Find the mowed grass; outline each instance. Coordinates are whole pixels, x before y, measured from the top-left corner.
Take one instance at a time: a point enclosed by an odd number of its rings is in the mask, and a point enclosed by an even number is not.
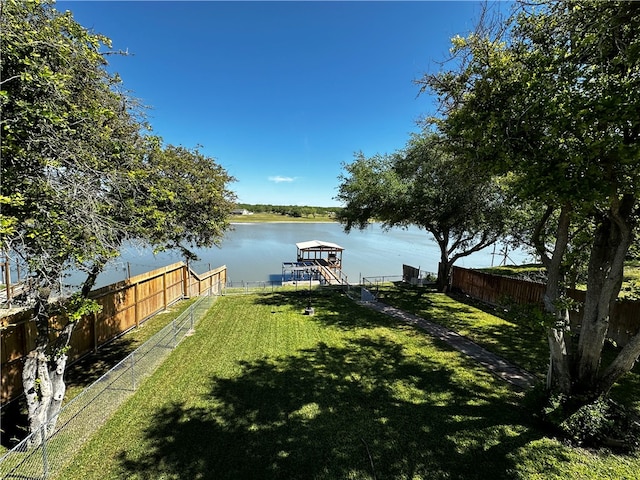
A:
[[[541,325],[522,325],[516,324],[499,316],[504,312],[498,307],[493,307],[465,298],[463,303],[460,298],[428,290],[422,287],[388,283],[379,287],[378,299],[451,329],[489,350],[501,356],[509,362],[519,366],[538,376],[539,380],[544,380],[547,369],[549,354],[548,343],[544,329]],[[614,399],[633,409],[640,415],[640,366],[636,365],[632,371],[621,378],[611,391]],[[608,343],[604,347],[603,363],[611,361],[620,350]]]
[[[94,437],[59,478],[68,479],[519,479],[635,479],[640,468],[638,457],[595,453],[566,447],[536,429],[522,403],[524,398],[468,359],[417,330],[358,305],[338,293],[320,289],[313,293],[316,316],[304,316],[307,292],[289,292],[220,298],[191,337],[184,340],[155,374],[144,383],[140,389]]]
[[[69,367],[65,373],[67,390],[65,396],[65,403],[71,400],[121,361],[137,348],[184,312],[195,302],[196,298],[182,300],[148,319],[137,328],[132,329],[114,340],[103,346],[96,352],[88,355]]]
[[[98,351],[89,354],[69,366],[65,372],[66,390],[63,404],[65,405],[72,400],[86,388],[96,381],[143,343],[189,308],[197,300],[196,299],[183,300],[171,306],[165,311],[157,314],[140,324],[139,328],[132,329],[121,336],[100,347]],[[28,421],[26,407],[22,401],[16,401],[5,407],[2,412],[3,439],[17,439],[11,442],[11,447],[26,436],[28,429]],[[8,449],[6,445],[0,445],[0,455],[4,454]]]
[[[377,298],[381,301],[415,314],[446,327],[472,340],[478,344],[526,370],[539,375],[543,380],[547,369],[549,352],[544,329],[514,324],[488,311],[481,309],[484,305],[473,306],[468,298],[464,303],[451,296],[420,287],[388,283],[379,287]]]

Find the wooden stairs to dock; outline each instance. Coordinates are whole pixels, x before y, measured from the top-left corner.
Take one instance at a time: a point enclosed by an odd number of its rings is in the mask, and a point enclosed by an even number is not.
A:
[[[336,272],[332,269],[326,266],[321,264],[320,262],[316,262],[316,268],[319,273],[327,284],[332,285],[342,285],[344,282]]]

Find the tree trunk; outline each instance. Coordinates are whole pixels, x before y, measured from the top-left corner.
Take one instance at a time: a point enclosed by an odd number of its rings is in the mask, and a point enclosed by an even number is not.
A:
[[[623,375],[627,373],[632,369],[640,354],[640,333],[638,333],[625,345],[613,361],[605,370],[601,376],[597,384],[597,391],[603,394],[607,394],[616,381]]]
[[[547,388],[562,393],[569,394],[571,390],[571,376],[570,365],[571,349],[567,337],[569,330],[569,320],[568,311],[562,308],[558,308],[558,302],[559,298],[556,281],[548,282],[546,291],[544,297],[545,310],[549,313],[554,315],[555,321],[553,325],[547,329],[547,337],[550,350],[549,376],[547,380]]]
[[[582,391],[590,392],[593,397],[607,392],[617,379],[632,368],[639,351],[638,339],[634,338],[620,353],[601,378],[599,377],[600,359],[607,333],[610,315],[620,290],[624,271],[624,262],[631,240],[631,220],[635,199],[630,195],[624,195],[620,201],[615,197],[607,216],[601,222],[595,235],[589,270],[589,280],[579,346],[579,362],[578,366],[579,386]]]
[[[23,384],[27,406],[27,411],[29,422],[29,432],[34,433],[38,431],[42,428],[47,428],[47,418],[48,408],[52,395],[51,383],[49,379],[48,361],[46,355],[41,348],[36,348],[27,355],[23,368]],[[37,442],[39,438],[37,435],[34,440]],[[44,434],[49,434],[46,430]]]
[[[448,251],[448,236],[444,235],[442,239],[434,236],[440,248],[441,258],[438,267],[438,273],[436,282],[436,286],[439,291],[444,293],[448,291],[450,282],[450,275],[452,264],[449,258]]]
[[[570,345],[567,339],[567,334],[569,330],[569,319],[567,310],[560,305],[562,282],[562,261],[569,241],[570,207],[566,205],[561,208],[558,223],[556,241],[551,258],[548,256],[541,241],[535,242],[547,270],[547,282],[544,297],[544,310],[555,318],[554,324],[547,329],[547,337],[550,349],[550,355],[549,372],[547,382],[547,388],[565,394],[569,394],[571,390],[571,382],[570,359],[571,354]],[[550,209],[545,213],[536,232],[541,232],[543,224],[550,218]]]
[[[36,347],[27,355],[22,374],[29,424],[29,432],[34,433],[43,429],[45,438],[53,433],[63,402],[66,390],[64,375],[68,358],[66,354],[73,331],[77,322],[69,321],[58,331],[56,338],[51,338],[49,321],[51,314],[49,299],[51,290],[47,288],[40,288],[36,293],[34,312],[34,318],[37,332]],[[104,262],[100,262],[94,265],[87,278],[80,293],[82,298],[86,298],[93,287],[97,276],[104,266]],[[43,437],[35,435],[31,444],[38,445]]]
[[[594,397],[601,394],[598,377],[602,352],[608,329],[610,316],[621,287],[624,269],[624,262],[631,240],[631,229],[629,222],[634,200],[632,196],[624,196],[620,202],[616,198],[607,215],[602,218],[595,234],[590,256],[586,296],[578,346],[576,391]],[[628,362],[621,362],[620,367]]]
[[[66,354],[58,355],[51,358],[50,346],[49,317],[50,319],[49,298],[51,290],[47,288],[41,288],[36,291],[34,310],[34,319],[37,331],[36,346],[27,356],[23,368],[22,376],[29,422],[29,432],[34,433],[43,429],[45,436],[50,435],[54,428],[64,395],[65,387],[62,379],[66,362]],[[39,443],[42,438],[38,435],[34,435],[34,442]]]

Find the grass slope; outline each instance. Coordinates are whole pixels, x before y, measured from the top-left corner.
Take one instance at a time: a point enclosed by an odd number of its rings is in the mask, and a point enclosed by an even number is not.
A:
[[[221,298],[197,327],[196,334],[182,342],[163,365],[94,437],[60,479],[475,479],[634,478],[640,466],[639,458],[592,454],[586,451],[570,449],[557,442],[543,437],[520,406],[523,398],[470,360],[416,330],[357,305],[340,295],[325,290],[314,292],[315,317],[301,315],[306,302],[306,292],[281,292],[270,294]]]

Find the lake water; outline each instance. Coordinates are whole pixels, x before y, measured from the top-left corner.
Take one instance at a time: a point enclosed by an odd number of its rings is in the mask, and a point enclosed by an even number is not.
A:
[[[363,277],[398,276],[402,275],[402,265],[407,264],[428,272],[436,272],[439,259],[439,249],[429,234],[415,227],[385,231],[377,224],[373,224],[363,231],[353,230],[350,234],[346,234],[339,223],[235,223],[233,231],[228,232],[219,248],[201,249],[197,251],[200,261],[190,263],[195,271],[201,273],[225,264],[228,270],[228,279],[234,282],[277,281],[281,280],[282,262],[296,261],[296,243],[311,240],[320,240],[336,243],[345,248],[342,259],[343,270],[351,283],[357,283]],[[170,252],[153,255],[150,250],[128,248],[123,250],[123,254],[99,276],[97,287],[107,285],[125,279],[130,272],[132,276],[182,260],[179,254]],[[501,264],[504,257],[494,253],[493,246],[459,260],[455,265],[474,268]],[[520,264],[530,260],[524,252],[510,250],[508,264]],[[73,277],[66,281],[74,284]]]

